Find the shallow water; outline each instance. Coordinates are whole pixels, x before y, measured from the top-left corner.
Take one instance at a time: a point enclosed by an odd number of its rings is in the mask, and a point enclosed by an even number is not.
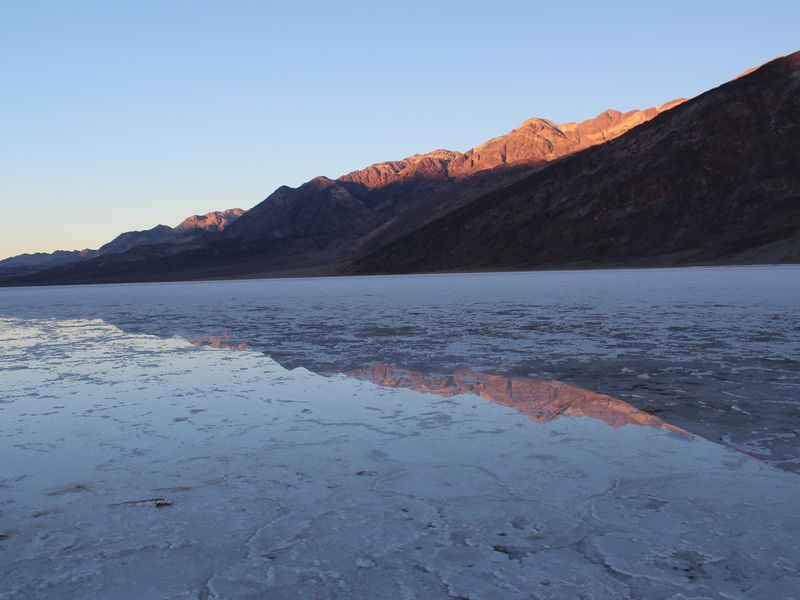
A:
[[[800,271],[797,267],[735,268],[421,276],[0,289],[0,598],[586,598],[800,598],[800,477],[800,365]]]
[[[800,478],[686,432],[623,401],[559,381],[491,376],[466,370],[440,377],[381,365],[344,374],[322,376],[300,367],[288,370],[259,352],[193,346],[184,340],[124,332],[102,320],[0,319],[0,417],[4,426],[0,444],[0,598],[388,598],[793,598],[800,589],[800,520],[796,508]]]
[[[316,372],[349,372],[381,363],[423,374],[448,375],[459,370],[562,381],[620,399],[703,437],[738,449],[785,470],[800,471],[800,266],[779,266],[376,277],[361,277],[0,289],[0,316],[28,318],[103,319],[127,332],[182,337],[199,343],[258,349],[287,368],[300,366]]]

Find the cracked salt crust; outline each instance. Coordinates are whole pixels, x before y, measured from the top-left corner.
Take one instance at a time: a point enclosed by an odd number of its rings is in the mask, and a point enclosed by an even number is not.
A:
[[[537,423],[516,410],[461,393],[446,399],[408,389],[389,389],[345,376],[322,377],[303,369],[288,370],[258,352],[196,348],[181,340],[129,334],[100,320],[2,319],[0,323],[0,457],[0,598],[425,598],[788,598],[799,596],[800,522],[796,508],[800,479],[716,444],[651,426],[612,427],[597,418],[568,417]],[[170,505],[130,501],[159,497]]]

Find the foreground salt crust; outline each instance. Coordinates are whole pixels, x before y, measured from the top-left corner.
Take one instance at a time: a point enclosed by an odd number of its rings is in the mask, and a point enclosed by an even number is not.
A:
[[[380,363],[447,374],[465,367],[473,371],[559,380],[607,394],[658,416],[667,416],[671,424],[746,453],[785,470],[800,473],[800,438],[797,419],[800,379],[800,265],[785,266],[611,270],[252,280],[180,283],[0,288],[0,317],[74,319],[99,318],[128,332],[201,339],[220,339],[264,351],[284,366],[349,372]]]
[[[538,423],[517,411],[464,393],[443,398],[409,389],[391,389],[344,376],[324,377],[301,369],[287,370],[259,353],[195,348],[181,340],[126,334],[103,321],[0,320],[0,598],[664,598],[800,598],[800,520],[796,508],[800,479],[707,441],[648,426],[611,427],[599,419],[569,417]]]

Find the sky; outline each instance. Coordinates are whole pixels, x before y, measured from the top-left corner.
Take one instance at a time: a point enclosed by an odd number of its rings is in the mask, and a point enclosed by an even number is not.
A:
[[[590,118],[608,108],[627,110],[661,104],[676,97],[692,97],[774,57],[800,50],[800,1],[674,0],[669,2],[509,1],[302,2],[169,0],[87,1],[0,0],[0,207],[5,221],[0,241],[0,258],[25,252],[96,248],[124,231],[176,224],[188,215],[235,207],[251,208],[281,185],[295,186],[320,174],[334,178],[368,164],[441,148],[464,151],[535,116],[562,122]]]

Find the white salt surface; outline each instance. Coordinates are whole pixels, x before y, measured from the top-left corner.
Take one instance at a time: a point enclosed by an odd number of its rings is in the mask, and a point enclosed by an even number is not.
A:
[[[556,379],[617,397],[701,436],[738,449],[782,469],[800,473],[800,265],[779,266],[570,271],[289,279],[143,284],[0,288],[0,316],[28,319],[101,319],[127,332],[198,340],[223,338],[262,351],[285,366],[319,371],[349,371],[380,363],[431,373],[449,373],[463,367],[479,372]]]
[[[539,424],[520,412],[465,394],[445,398],[406,389],[390,389],[343,376],[323,377],[302,369],[287,370],[258,352],[195,348],[180,340],[128,334],[101,321],[0,319],[0,598],[148,599],[329,598],[611,599],[639,598],[800,599],[800,478],[703,439],[645,426],[613,427],[589,417],[566,417]]]

